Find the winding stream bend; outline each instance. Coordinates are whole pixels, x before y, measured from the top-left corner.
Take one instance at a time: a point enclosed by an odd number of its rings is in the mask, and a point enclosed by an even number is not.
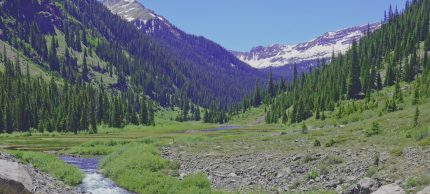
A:
[[[93,158],[86,158],[67,156],[60,156],[60,159],[67,163],[75,166],[82,170],[85,174],[83,181],[79,188],[79,192],[85,193],[98,194],[131,194],[128,191],[119,187],[111,180],[107,178],[101,173],[98,170],[98,165],[101,157]]]

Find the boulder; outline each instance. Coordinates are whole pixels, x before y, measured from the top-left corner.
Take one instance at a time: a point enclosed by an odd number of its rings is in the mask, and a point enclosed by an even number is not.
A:
[[[379,183],[375,180],[371,178],[366,177],[362,179],[355,185],[354,185],[344,192],[346,194],[369,194],[377,190],[379,185]]]
[[[430,194],[430,186],[425,187],[423,190],[422,190],[417,193],[418,194]]]
[[[371,194],[405,194],[405,192],[398,184],[394,183],[392,184],[385,185],[381,187],[376,191]]]
[[[33,184],[32,179],[28,172],[17,162],[0,159],[0,179],[3,179],[2,184],[14,183],[10,185],[20,185],[17,183],[20,183],[26,190],[30,190],[30,192],[33,188]]]

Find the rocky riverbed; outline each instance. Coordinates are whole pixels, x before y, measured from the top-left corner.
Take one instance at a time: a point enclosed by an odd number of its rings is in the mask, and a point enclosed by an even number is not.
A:
[[[19,162],[14,158],[8,154],[0,152],[0,193],[10,194],[15,193],[21,193],[28,194],[26,193],[45,194],[61,194],[73,194],[77,193],[73,187],[68,186],[49,175],[39,171],[28,164],[23,164]]]
[[[423,173],[429,174],[430,164],[430,151],[417,148],[408,148],[400,151],[402,155],[372,148],[353,149],[331,148],[323,148],[319,150],[299,152],[269,152],[253,151],[222,152],[198,153],[188,150],[186,146],[172,146],[162,148],[163,156],[168,159],[179,162],[181,166],[180,171],[180,177],[197,172],[206,172],[214,188],[224,190],[245,192],[256,189],[274,193],[289,191],[301,192],[321,189],[326,190],[334,190],[340,193],[369,193],[379,191],[376,193],[403,193],[414,190],[416,188],[405,188],[407,178]]]

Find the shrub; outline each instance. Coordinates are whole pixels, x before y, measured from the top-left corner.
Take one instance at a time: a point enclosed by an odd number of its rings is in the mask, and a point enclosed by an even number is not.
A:
[[[372,128],[368,129],[365,130],[365,133],[367,137],[370,137],[374,135],[380,134],[380,127],[378,123],[374,122],[373,121]]]
[[[308,173],[307,178],[309,180],[313,179],[313,180],[317,178],[319,175],[317,171],[313,170],[312,171]]]
[[[307,134],[308,132],[308,128],[304,122],[303,121],[302,128],[302,132],[303,134]]]
[[[315,148],[316,147],[320,147],[321,146],[321,142],[317,139],[315,139],[313,144]]]
[[[328,156],[321,161],[321,162],[328,165],[337,165],[342,163],[345,161],[341,158],[336,156]]]
[[[377,168],[373,166],[369,168],[366,173],[366,177],[370,177],[369,178],[373,177],[373,174],[374,176],[377,172]]]
[[[306,154],[303,160],[304,163],[308,163],[314,160],[314,159],[311,154],[307,154],[307,156]]]
[[[426,128],[428,127],[424,127],[420,129],[417,129],[419,130],[413,132],[414,136],[414,138],[418,141],[422,140],[430,136],[430,131]]]
[[[424,139],[418,142],[418,145],[422,146],[426,146],[430,145],[430,138],[425,138],[427,139]]]
[[[320,167],[320,174],[325,175],[327,175],[329,172],[329,166],[325,164],[321,164]]]
[[[421,175],[423,176],[416,177],[412,177],[408,178],[406,182],[406,186],[407,188],[411,188],[421,186],[426,186],[430,184],[430,176],[428,175]]]
[[[397,156],[398,157],[402,155],[403,153],[403,151],[401,149],[397,148],[392,150],[391,149],[390,154],[393,156]]]
[[[326,142],[325,146],[327,147],[331,147],[335,145],[336,143],[337,142],[333,139],[331,139],[327,142]]]

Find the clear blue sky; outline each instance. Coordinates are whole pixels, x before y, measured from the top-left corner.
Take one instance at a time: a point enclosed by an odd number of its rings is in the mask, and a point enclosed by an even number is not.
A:
[[[138,0],[148,8],[165,17],[175,25],[186,32],[197,35],[201,35],[214,41],[231,50],[246,51],[255,46],[262,45],[264,46],[276,43],[286,44],[299,43],[312,39],[328,31],[335,31],[347,27],[381,21],[385,10],[387,10],[390,4],[396,5],[401,9],[404,7],[406,0]]]

